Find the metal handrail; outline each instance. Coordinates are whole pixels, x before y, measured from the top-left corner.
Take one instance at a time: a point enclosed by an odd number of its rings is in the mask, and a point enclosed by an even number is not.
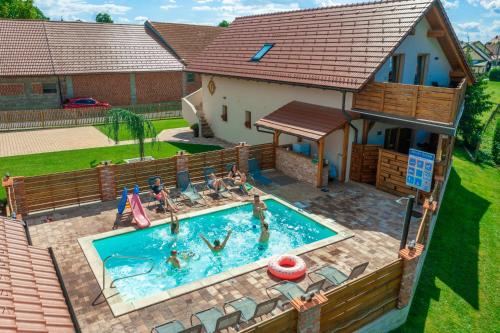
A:
[[[117,278],[111,281],[110,288],[115,288],[114,284],[116,281],[137,276],[147,274],[153,270],[154,266],[154,261],[151,257],[128,256],[121,255],[117,254],[113,254],[106,257],[103,261],[103,272],[102,287],[100,292],[91,304],[95,305],[98,298],[103,294],[106,287],[105,279],[106,275],[105,273],[106,271],[105,267],[107,262],[111,259],[132,259],[150,261],[152,264],[150,268],[144,272]]]

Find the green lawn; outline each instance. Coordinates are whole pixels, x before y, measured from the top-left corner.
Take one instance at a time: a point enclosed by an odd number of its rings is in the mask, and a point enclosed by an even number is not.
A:
[[[498,265],[500,261],[499,250],[500,239],[499,234],[500,208],[500,169],[489,166],[471,163],[462,149],[457,148],[455,152],[453,166],[442,206],[428,254],[407,323],[396,331],[401,332],[500,332],[500,290],[499,286],[500,276]]]
[[[152,121],[153,125],[156,130],[157,134],[166,129],[185,127],[189,126],[188,122],[182,118],[171,118],[173,119],[155,120]],[[121,126],[119,133],[119,140],[121,141],[128,140],[132,140],[132,138],[124,126]],[[109,136],[105,125],[96,125],[95,127],[100,131],[106,135]]]
[[[487,91],[491,96],[491,100],[495,103],[500,103],[500,82],[494,81],[488,81]]]
[[[108,147],[76,150],[55,152],[36,154],[16,156],[0,158],[0,175],[4,175],[7,171],[13,176],[29,176],[91,168],[97,165],[100,161],[107,160],[111,160],[115,163],[122,163],[123,159],[137,157],[138,155],[138,146],[135,144],[131,145],[123,145]],[[184,150],[191,154],[220,149],[222,148],[218,146],[187,144],[186,143],[162,142],[158,142],[153,148],[150,143],[145,145],[145,155],[157,158],[164,158],[174,156],[180,150]],[[0,189],[0,200],[5,198],[5,192],[2,186]]]

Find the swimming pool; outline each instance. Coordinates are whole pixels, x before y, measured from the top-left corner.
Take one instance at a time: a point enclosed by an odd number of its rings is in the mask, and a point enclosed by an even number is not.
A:
[[[118,256],[106,262],[107,283],[114,279],[145,272],[152,266],[152,272],[120,280],[115,283],[121,303],[130,304],[136,309],[139,304],[154,303],[154,300],[162,300],[217,282],[214,278],[220,281],[266,265],[269,257],[286,253],[297,253],[298,248],[304,252],[312,249],[311,245],[326,246],[325,239],[330,243],[336,239],[345,238],[345,235],[340,235],[329,225],[307,216],[288,204],[274,197],[264,199],[269,209],[265,214],[270,226],[270,239],[267,245],[259,244],[260,224],[258,219],[253,217],[251,203],[239,204],[209,212],[181,218],[179,235],[171,235],[169,219],[147,229],[137,230],[91,240],[91,246],[101,262],[111,255]],[[220,253],[213,253],[201,239],[199,235],[203,233],[211,242],[215,239],[223,240],[229,227],[234,230],[225,248]],[[177,269],[165,263],[173,248],[180,253],[181,268]],[[125,259],[120,256],[139,256],[149,260]],[[94,270],[97,280],[101,279],[98,272]]]

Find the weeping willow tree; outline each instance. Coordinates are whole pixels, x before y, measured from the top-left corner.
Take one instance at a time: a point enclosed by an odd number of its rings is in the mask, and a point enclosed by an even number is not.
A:
[[[141,160],[143,160],[145,151],[144,148],[145,138],[152,137],[151,145],[155,145],[156,141],[157,132],[150,120],[141,115],[125,109],[112,109],[107,112],[105,119],[105,124],[108,135],[113,139],[115,143],[119,143],[119,136],[120,128],[125,127],[133,139],[138,143],[139,149],[139,153]]]

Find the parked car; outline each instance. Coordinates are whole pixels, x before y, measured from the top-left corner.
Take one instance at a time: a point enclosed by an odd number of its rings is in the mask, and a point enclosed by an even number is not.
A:
[[[110,107],[109,103],[97,101],[96,99],[90,98],[72,98],[67,100],[66,100],[63,106],[65,108],[76,108],[95,107]]]

